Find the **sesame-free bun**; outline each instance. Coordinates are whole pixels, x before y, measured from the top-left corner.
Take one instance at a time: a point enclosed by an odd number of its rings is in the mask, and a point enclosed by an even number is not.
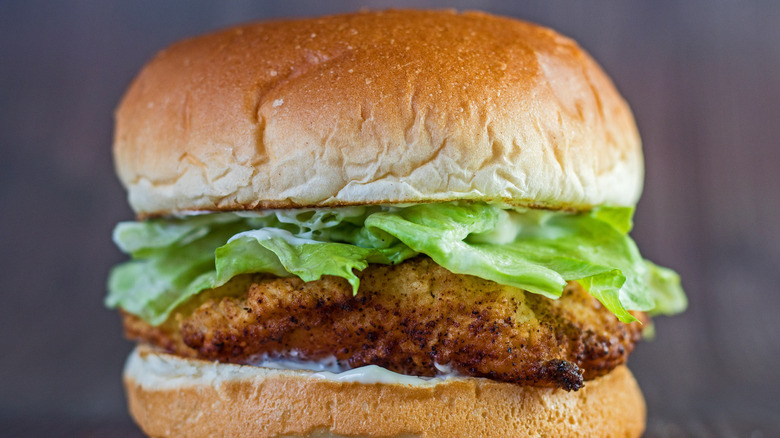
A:
[[[575,42],[549,29],[521,21],[476,12],[430,11],[361,12],[320,18],[255,23],[180,42],[159,53],[134,80],[117,110],[114,148],[116,168],[129,193],[130,204],[141,217],[190,211],[429,202],[464,199],[528,206],[582,210],[599,204],[634,205],[641,194],[643,163],[639,137],[631,111],[601,68]]]
[[[150,437],[253,437],[419,437],[434,438],[471,437],[640,437],[645,425],[645,406],[643,397],[628,367],[620,366],[607,375],[588,382],[584,388],[576,392],[567,392],[561,389],[530,387],[466,377],[413,385],[393,383],[368,384],[330,380],[318,377],[311,371],[292,371],[218,363],[182,358],[140,347],[129,357],[124,376],[131,415]]]

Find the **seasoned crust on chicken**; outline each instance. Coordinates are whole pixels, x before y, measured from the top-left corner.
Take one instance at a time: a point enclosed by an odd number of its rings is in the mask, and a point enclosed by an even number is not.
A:
[[[401,373],[431,377],[437,373],[436,363],[464,374],[524,385],[560,387],[569,390],[580,389],[584,381],[605,374],[624,362],[642,333],[639,323],[623,324],[575,282],[569,283],[560,299],[555,300],[471,276],[451,273],[426,257],[418,257],[395,266],[372,265],[359,274],[361,281],[358,294],[354,296],[350,285],[340,277],[329,277],[306,283],[297,278],[272,278],[265,276],[245,276],[237,281],[247,285],[240,296],[203,293],[196,301],[181,309],[162,326],[154,327],[129,314],[125,314],[125,330],[129,338],[147,342],[184,356],[238,363],[250,363],[260,355],[284,357],[294,350],[301,359],[314,360],[333,356],[352,367],[374,364]]]

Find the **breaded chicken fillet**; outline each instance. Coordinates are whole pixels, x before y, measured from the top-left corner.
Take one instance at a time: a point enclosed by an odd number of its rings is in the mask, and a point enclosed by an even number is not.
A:
[[[642,333],[639,323],[624,324],[575,282],[570,282],[559,301],[471,276],[454,274],[422,256],[394,266],[372,265],[360,274],[361,287],[354,297],[351,286],[343,278],[329,277],[306,283],[297,278],[241,277],[228,291],[234,295],[239,283],[246,289],[238,296],[220,296],[220,291],[204,294],[197,304],[179,310],[162,327],[154,327],[131,315],[125,313],[125,327],[129,338],[154,344],[181,355],[235,363],[252,363],[260,357],[289,357],[293,351],[299,359],[316,360],[333,357],[352,368],[372,364],[405,374],[433,377],[442,365],[462,374],[527,385],[560,387],[571,391],[583,387],[583,381],[603,375],[624,362]]]

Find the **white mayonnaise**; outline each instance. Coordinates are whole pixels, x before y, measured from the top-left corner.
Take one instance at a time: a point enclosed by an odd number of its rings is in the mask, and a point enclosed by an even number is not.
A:
[[[352,369],[347,369],[334,358],[329,358],[319,361],[304,361],[296,358],[278,359],[258,358],[256,365],[246,365],[228,364],[198,360],[186,359],[170,354],[142,354],[137,347],[127,360],[124,373],[141,386],[158,389],[173,388],[188,385],[214,385],[225,381],[257,377],[262,378],[289,372],[291,376],[343,382],[370,384],[397,384],[419,386],[435,385],[451,379],[464,378],[447,366],[435,364],[440,373],[435,377],[422,377],[400,374],[375,365],[370,365]]]
[[[310,377],[343,382],[349,382],[371,384],[375,383],[396,384],[408,384],[413,385],[418,384],[422,381],[430,383],[434,383],[455,377],[462,377],[448,365],[433,364],[438,371],[436,377],[426,377],[412,376],[394,372],[375,365],[369,365],[356,368],[351,368],[344,364],[339,362],[335,356],[331,356],[318,360],[306,360],[298,359],[297,351],[291,351],[288,358],[275,358],[271,359],[266,356],[262,356],[254,361],[252,365],[265,368],[289,370],[293,371],[298,370],[317,371]]]

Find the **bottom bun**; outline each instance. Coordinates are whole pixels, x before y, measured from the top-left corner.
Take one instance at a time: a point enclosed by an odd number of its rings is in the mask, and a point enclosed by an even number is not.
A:
[[[526,387],[479,378],[460,377],[431,379],[407,378],[400,383],[381,378],[382,383],[358,383],[341,375],[301,370],[285,370],[217,363],[177,357],[141,346],[132,353],[125,368],[124,379],[131,414],[144,432],[153,437],[401,437],[542,437],[546,436],[589,437],[639,437],[645,427],[645,404],[637,383],[628,368],[620,366],[607,375],[588,382],[577,393],[551,388]]]

